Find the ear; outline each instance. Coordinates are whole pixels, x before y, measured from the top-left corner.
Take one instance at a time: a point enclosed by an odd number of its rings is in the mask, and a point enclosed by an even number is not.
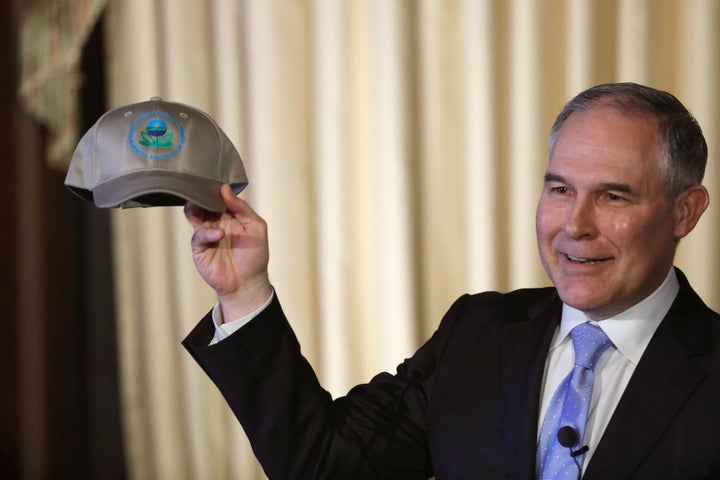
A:
[[[678,240],[689,234],[694,228],[709,204],[709,194],[705,187],[701,185],[694,185],[682,192],[675,201],[675,222],[674,235]]]

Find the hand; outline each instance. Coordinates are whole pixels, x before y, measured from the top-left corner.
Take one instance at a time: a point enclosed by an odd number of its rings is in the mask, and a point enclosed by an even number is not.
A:
[[[266,222],[252,210],[248,203],[234,195],[229,185],[222,185],[221,193],[228,210],[221,213],[210,212],[188,201],[185,207],[185,216],[193,227],[192,248],[193,259],[197,269],[208,285],[214,289],[218,297],[225,321],[233,320],[253,311],[262,305],[272,293],[267,270],[269,259],[269,253]]]

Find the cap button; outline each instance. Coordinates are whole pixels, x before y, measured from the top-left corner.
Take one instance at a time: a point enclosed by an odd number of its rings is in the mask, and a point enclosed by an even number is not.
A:
[[[151,97],[150,101],[162,101],[162,97],[158,96],[155,96]]]

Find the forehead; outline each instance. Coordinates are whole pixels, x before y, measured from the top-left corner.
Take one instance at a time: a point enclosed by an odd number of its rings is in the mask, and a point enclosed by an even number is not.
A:
[[[548,171],[563,174],[562,170],[572,170],[591,175],[599,175],[603,174],[628,178],[644,177],[650,175],[660,175],[661,151],[657,120],[649,117],[623,114],[608,106],[596,106],[586,111],[576,112],[569,117],[559,131],[552,149]]]

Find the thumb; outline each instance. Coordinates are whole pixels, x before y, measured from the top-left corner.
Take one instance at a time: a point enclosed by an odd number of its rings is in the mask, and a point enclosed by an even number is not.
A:
[[[222,184],[220,192],[228,211],[239,220],[252,221],[258,221],[263,219],[253,210],[249,203],[234,194],[229,184]]]

